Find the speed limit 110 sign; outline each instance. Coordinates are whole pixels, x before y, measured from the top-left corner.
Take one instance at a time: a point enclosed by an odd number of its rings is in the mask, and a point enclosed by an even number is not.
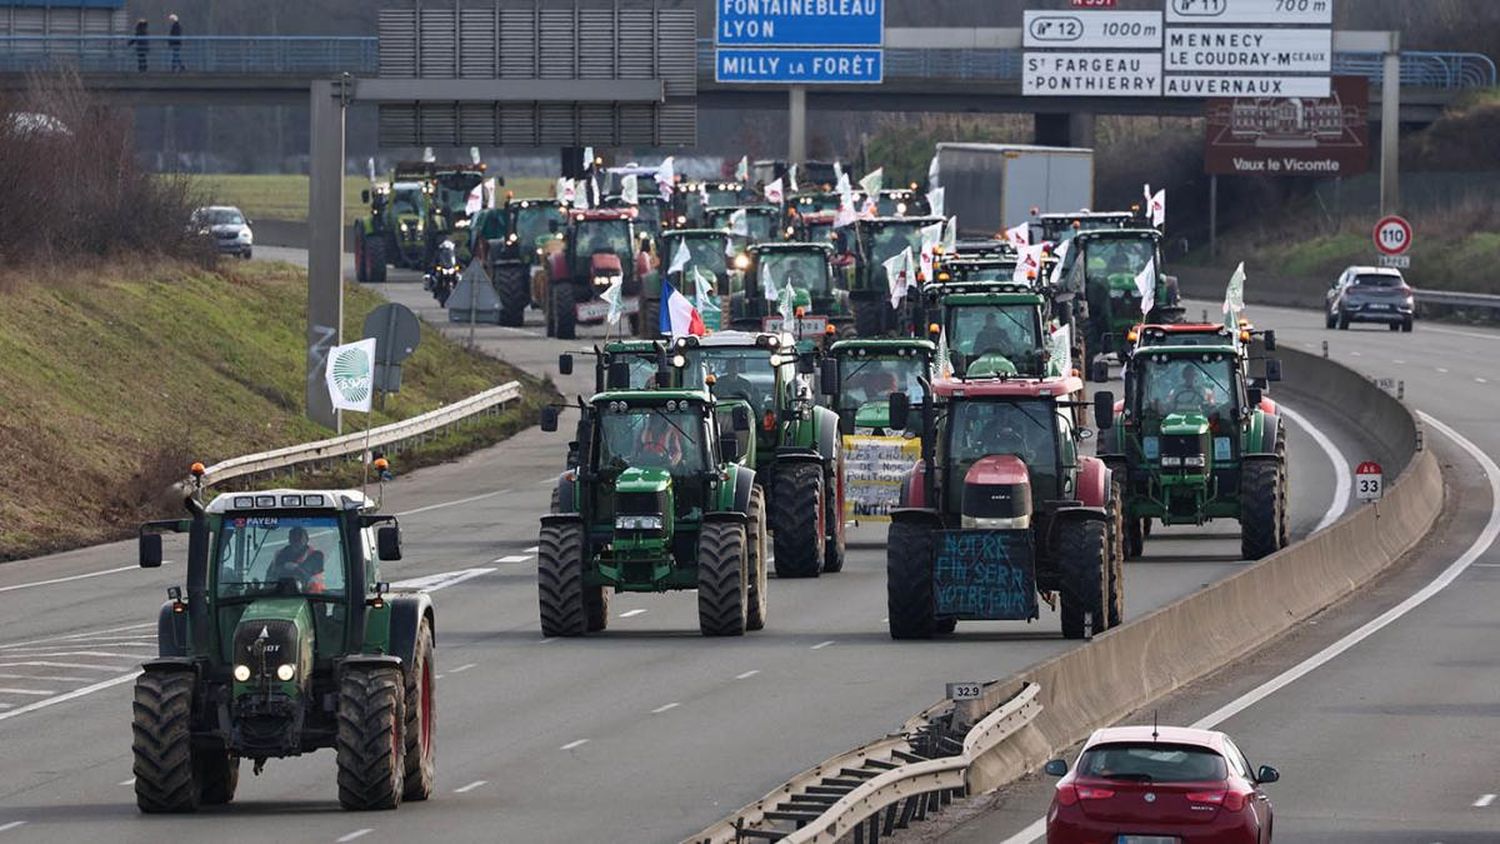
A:
[[[1365,461],[1357,466],[1355,474],[1355,485],[1356,497],[1361,500],[1370,501],[1379,500],[1383,494],[1383,470],[1380,464],[1370,461]]]
[[[1379,220],[1373,230],[1374,245],[1382,255],[1391,256],[1402,255],[1411,248],[1413,237],[1412,227],[1409,222],[1400,216],[1390,215]]]

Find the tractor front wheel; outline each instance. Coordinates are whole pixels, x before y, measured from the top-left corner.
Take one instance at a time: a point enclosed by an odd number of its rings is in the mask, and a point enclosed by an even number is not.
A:
[[[236,793],[239,773],[239,758],[225,750],[216,751],[200,749],[194,752],[194,760],[195,776],[199,784],[200,804],[205,805],[223,805],[232,802]]]
[[[749,550],[750,572],[746,629],[754,631],[763,629],[767,613],[767,546],[766,541],[767,525],[763,488],[756,484],[752,489],[747,517],[747,538]]]
[[[388,254],[387,241],[384,235],[378,235],[363,237],[363,260],[365,267],[365,280],[370,283],[380,284],[385,282],[387,278],[387,264]]]
[[[1139,559],[1143,554],[1146,529],[1146,519],[1134,517],[1127,517],[1124,521],[1124,557],[1128,560]]]
[[[512,263],[496,264],[494,273],[495,285],[500,302],[499,324],[503,326],[518,327],[523,326],[525,310],[530,303],[530,294],[525,265]]]
[[[743,525],[727,522],[709,522],[702,526],[697,547],[698,587],[698,608],[701,633],[706,636],[740,636],[746,631],[748,617],[748,569],[746,532]]]
[[[601,585],[593,587],[584,587],[584,594],[585,609],[587,617],[587,632],[601,632],[607,629],[610,609],[611,595],[607,587]]]
[[[841,447],[835,444],[836,453],[832,457],[831,476],[825,477],[825,506],[824,529],[825,535],[822,571],[826,573],[836,573],[842,570],[846,557],[846,531],[844,521],[844,460]]]
[[[403,799],[409,801],[427,800],[433,792],[435,775],[435,739],[436,717],[434,668],[433,659],[433,632],[429,622],[424,620],[420,625],[412,662],[405,675],[404,698],[405,721],[403,735],[405,740],[404,755],[405,762]]]
[[[189,671],[154,671],[141,674],[135,684],[133,707],[133,769],[137,802],[140,811],[147,813],[180,813],[196,811],[200,802],[200,788],[191,741],[191,718],[195,676]]]
[[[359,284],[368,282],[368,274],[365,251],[365,236],[363,228],[360,224],[356,223],[354,230],[354,256],[356,280]]]
[[[1281,472],[1277,462],[1263,461],[1245,462],[1241,474],[1240,503],[1240,523],[1242,542],[1242,559],[1258,560],[1280,549],[1282,534],[1280,520],[1282,512],[1280,481]]]
[[[888,532],[887,562],[888,623],[891,637],[898,640],[931,638],[940,628],[952,629],[938,623],[934,616],[933,573],[932,567],[933,541],[931,528],[893,521]]]
[[[1082,521],[1063,527],[1059,551],[1062,585],[1060,613],[1062,632],[1066,639],[1082,639],[1107,629],[1106,587],[1110,563],[1106,525],[1100,521]]]
[[[774,541],[776,574],[780,578],[818,577],[824,558],[824,531],[822,525],[825,509],[822,467],[818,463],[797,461],[776,468],[775,494],[772,498],[772,527]]]
[[[588,631],[583,580],[584,568],[584,540],[582,526],[577,524],[549,525],[542,526],[539,538],[538,565],[538,583],[541,626],[543,635],[547,637],[580,637]]]
[[[551,291],[552,322],[554,329],[554,336],[559,339],[569,340],[576,339],[575,289],[570,283],[553,284]]]
[[[1111,499],[1108,508],[1109,521],[1107,533],[1108,539],[1108,571],[1106,591],[1106,624],[1109,630],[1122,624],[1124,612],[1123,571],[1125,532],[1121,512],[1122,506],[1121,501],[1120,486],[1117,482],[1112,484]]]
[[[340,681],[337,709],[338,732],[336,741],[339,801],[346,810],[377,810],[397,808],[401,803],[405,787],[404,692],[402,674],[398,667],[347,667]]]

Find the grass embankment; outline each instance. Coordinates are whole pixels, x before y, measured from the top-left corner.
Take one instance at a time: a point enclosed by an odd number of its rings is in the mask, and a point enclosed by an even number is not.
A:
[[[193,460],[213,461],[326,437],[330,432],[304,418],[305,274],[280,263],[227,266],[217,273],[182,264],[99,266],[83,274],[0,278],[0,462],[0,561],[126,537],[140,520],[174,515],[180,508],[163,494]],[[372,416],[374,426],[406,418],[517,378],[525,386],[525,399],[499,415],[486,416],[395,460],[398,473],[487,445],[531,424],[551,389],[506,364],[465,349],[424,325],[421,347],[405,363],[402,390]],[[352,286],[346,290],[344,337],[359,337],[365,315],[384,300]],[[363,427],[362,415],[348,413],[345,426]]]
[[[258,218],[301,222],[306,219],[308,203],[308,177],[304,175],[261,174],[253,175],[219,174],[192,176],[192,185],[197,192],[217,203],[237,206],[253,221]],[[364,213],[365,206],[361,201],[361,191],[369,186],[368,180],[360,176],[346,176],[344,180],[345,222],[351,222]],[[517,178],[509,181],[503,190],[511,190],[519,197],[551,196],[553,181],[541,178]]]

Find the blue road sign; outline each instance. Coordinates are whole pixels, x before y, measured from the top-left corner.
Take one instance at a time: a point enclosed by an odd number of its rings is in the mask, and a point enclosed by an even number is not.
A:
[[[717,46],[759,47],[879,47],[883,44],[884,0],[715,0],[716,12],[715,42]]]
[[[716,56],[715,80],[722,83],[781,83],[878,84],[883,81],[883,55],[880,49],[741,49],[720,47]]]

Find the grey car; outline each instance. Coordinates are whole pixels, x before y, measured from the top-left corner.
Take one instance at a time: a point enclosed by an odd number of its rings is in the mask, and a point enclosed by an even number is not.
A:
[[[1325,319],[1327,328],[1347,329],[1351,323],[1362,322],[1385,323],[1393,331],[1412,332],[1415,312],[1414,292],[1397,269],[1366,266],[1351,266],[1344,271],[1327,292]]]
[[[253,239],[250,223],[238,208],[231,206],[209,206],[196,209],[191,216],[190,227],[201,234],[212,237],[219,253],[236,255],[247,260],[252,257]]]

